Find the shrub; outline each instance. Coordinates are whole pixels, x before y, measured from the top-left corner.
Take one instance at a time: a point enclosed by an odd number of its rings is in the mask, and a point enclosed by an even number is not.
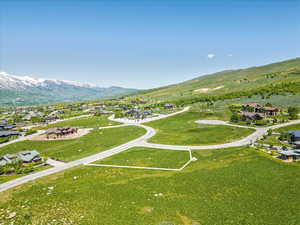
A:
[[[9,140],[9,138],[7,137],[1,137],[0,140],[0,144],[3,143],[10,141]]]
[[[231,122],[237,122],[241,119],[239,115],[237,113],[233,113],[230,119]]]
[[[260,126],[262,126],[267,125],[267,121],[263,120],[257,120],[255,123],[255,125]]]
[[[299,109],[295,107],[289,107],[288,109],[289,119],[293,120],[298,119]]]

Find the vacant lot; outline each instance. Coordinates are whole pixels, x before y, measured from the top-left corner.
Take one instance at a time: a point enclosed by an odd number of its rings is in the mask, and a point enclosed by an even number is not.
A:
[[[55,124],[50,124],[46,126],[37,127],[36,129],[46,129],[54,127],[63,127],[68,126],[82,128],[87,128],[102,127],[116,125],[120,124],[120,123],[108,120],[108,116],[103,116],[93,116],[76,119],[72,119],[60,122],[54,123]]]
[[[159,149],[140,147],[135,147],[123,152],[113,156],[100,161],[94,163],[109,164],[115,165],[132,166],[152,167],[169,168],[179,168],[185,164],[189,159],[189,151],[181,151],[171,150]]]
[[[109,224],[126,225],[146,225],[181,224],[222,225],[226,224],[276,225],[280,224],[289,225],[299,224],[300,219],[298,198],[300,194],[299,184],[300,180],[299,174],[300,170],[299,164],[292,165],[273,160],[251,149],[242,148],[206,151],[198,151],[193,153],[199,160],[191,164],[181,172],[89,167],[82,166],[29,183],[18,188],[0,194],[0,217],[2,224],[9,224],[14,221],[14,224],[74,224],[105,225]],[[16,212],[16,217],[9,219],[4,219],[11,212]]]
[[[65,161],[70,161],[82,158],[86,156],[94,154],[109,149],[127,142],[136,138],[142,135],[146,132],[143,128],[131,126],[125,126],[127,127],[111,128],[109,129],[95,130],[88,134],[77,139],[63,140],[39,141],[30,141],[28,140],[11,144],[4,147],[0,148],[0,156],[9,153],[13,153],[24,150],[30,150],[35,149],[40,152],[42,156],[45,156]]]
[[[255,130],[251,129],[234,127],[230,126],[220,125],[211,125],[199,124],[195,123],[196,120],[203,119],[207,119],[207,117],[203,117],[202,118],[203,114],[196,112],[186,112],[175,116],[164,119],[158,120],[145,124],[152,127],[157,130],[157,134],[148,141],[150,142],[163,144],[186,145],[201,145],[218,144],[225,143],[240,139],[250,134]]]

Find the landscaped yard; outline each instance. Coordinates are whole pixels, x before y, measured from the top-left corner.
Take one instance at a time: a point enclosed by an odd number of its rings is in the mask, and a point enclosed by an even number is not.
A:
[[[275,130],[277,132],[281,132],[282,133],[287,132],[291,130],[300,130],[300,123],[298,124],[292,125],[283,127]]]
[[[3,175],[5,174],[1,175],[0,176],[0,184],[3,183],[7,182],[11,180],[13,180],[20,177],[28,175],[29,173],[27,174],[28,173],[22,173],[24,174],[19,174]],[[34,171],[30,172],[31,174],[32,173],[44,170],[53,167],[49,165],[44,165],[42,166],[41,166],[34,168]]]
[[[75,119],[66,120],[66,121],[59,122],[45,126],[38,127],[35,129],[46,129],[54,127],[64,127],[68,126],[82,128],[87,128],[102,127],[116,125],[120,124],[120,123],[108,120],[108,116],[103,116],[92,116]]]
[[[112,165],[131,166],[149,167],[170,168],[179,168],[185,164],[189,159],[189,152],[187,151],[168,150],[164,149],[159,149],[140,147],[134,147],[111,157],[93,163],[96,164],[108,164]]]
[[[196,120],[205,119],[212,119],[211,117],[207,117],[205,114],[198,112],[188,112],[180,114],[167,118],[147,123],[145,124],[152,127],[157,130],[157,134],[149,140],[149,142],[156,143],[164,144],[185,145],[203,145],[218,144],[225,143],[240,139],[251,134],[254,130],[252,129],[235,127],[223,125],[213,125],[199,124],[195,123]]]
[[[294,225],[299,224],[300,218],[298,201],[300,194],[299,185],[300,181],[300,164],[285,164],[252,149],[242,148],[231,149],[199,151],[192,152],[199,160],[191,164],[180,172],[168,171],[158,171],[80,166],[63,172],[46,177],[0,194],[0,219],[2,224],[53,224],[126,225],[200,225],[248,224],[255,225]],[[12,212],[17,213],[13,219],[4,219]]]
[[[270,135],[272,136],[267,136],[266,139],[262,140],[259,140],[258,143],[271,145],[276,146],[289,146],[290,148],[290,145],[286,143],[284,143],[279,140],[278,139],[279,135]]]
[[[122,144],[139,137],[143,135],[146,131],[142,128],[133,126],[128,126],[124,127],[114,128],[107,129],[95,130],[88,134],[77,139],[63,140],[39,141],[30,141],[28,140],[11,144],[0,148],[0,156],[9,153],[15,153],[24,150],[30,150],[34,149],[38,151],[44,157],[49,157],[57,159],[66,161],[70,161],[74,160],[103,151]]]

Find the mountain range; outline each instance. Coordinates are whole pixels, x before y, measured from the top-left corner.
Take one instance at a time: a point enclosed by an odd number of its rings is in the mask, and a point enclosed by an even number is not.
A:
[[[99,87],[96,85],[86,83],[82,83],[73,81],[50,79],[36,78],[28,76],[18,76],[6,73],[7,72],[0,72],[0,105],[22,105],[43,104],[59,102],[64,102],[86,100],[100,99],[117,97],[137,92],[137,90],[113,86],[107,88]]]

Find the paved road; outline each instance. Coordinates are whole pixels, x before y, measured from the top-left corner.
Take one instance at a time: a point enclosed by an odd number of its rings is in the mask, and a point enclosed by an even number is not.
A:
[[[261,137],[266,133],[268,129],[274,129],[294,124],[300,123],[300,119],[283,124],[276,125],[268,127],[260,128],[256,128],[255,127],[256,131],[250,135],[240,140],[229,143],[216,145],[194,146],[190,146],[168,145],[148,143],[147,140],[154,136],[156,132],[153,128],[142,124],[142,122],[136,123],[138,122],[131,121],[121,125],[100,128],[105,129],[115,127],[133,125],[141,127],[147,130],[146,134],[134,140],[114,148],[77,160],[71,162],[58,165],[52,168],[48,169],[25,176],[16,179],[2,184],[0,184],[0,192],[1,192],[36,179],[53,174],[67,169],[86,164],[112,156],[128,149],[137,146],[141,146],[164,149],[175,150],[187,150],[191,149],[195,150],[214,149],[244,146],[252,143],[256,140]],[[171,114],[153,118],[151,121],[164,118],[178,114],[186,111],[190,108],[186,108],[181,111]],[[112,121],[118,121],[114,118],[110,118]],[[231,126],[233,124],[226,124]],[[239,126],[238,124],[233,126]]]

